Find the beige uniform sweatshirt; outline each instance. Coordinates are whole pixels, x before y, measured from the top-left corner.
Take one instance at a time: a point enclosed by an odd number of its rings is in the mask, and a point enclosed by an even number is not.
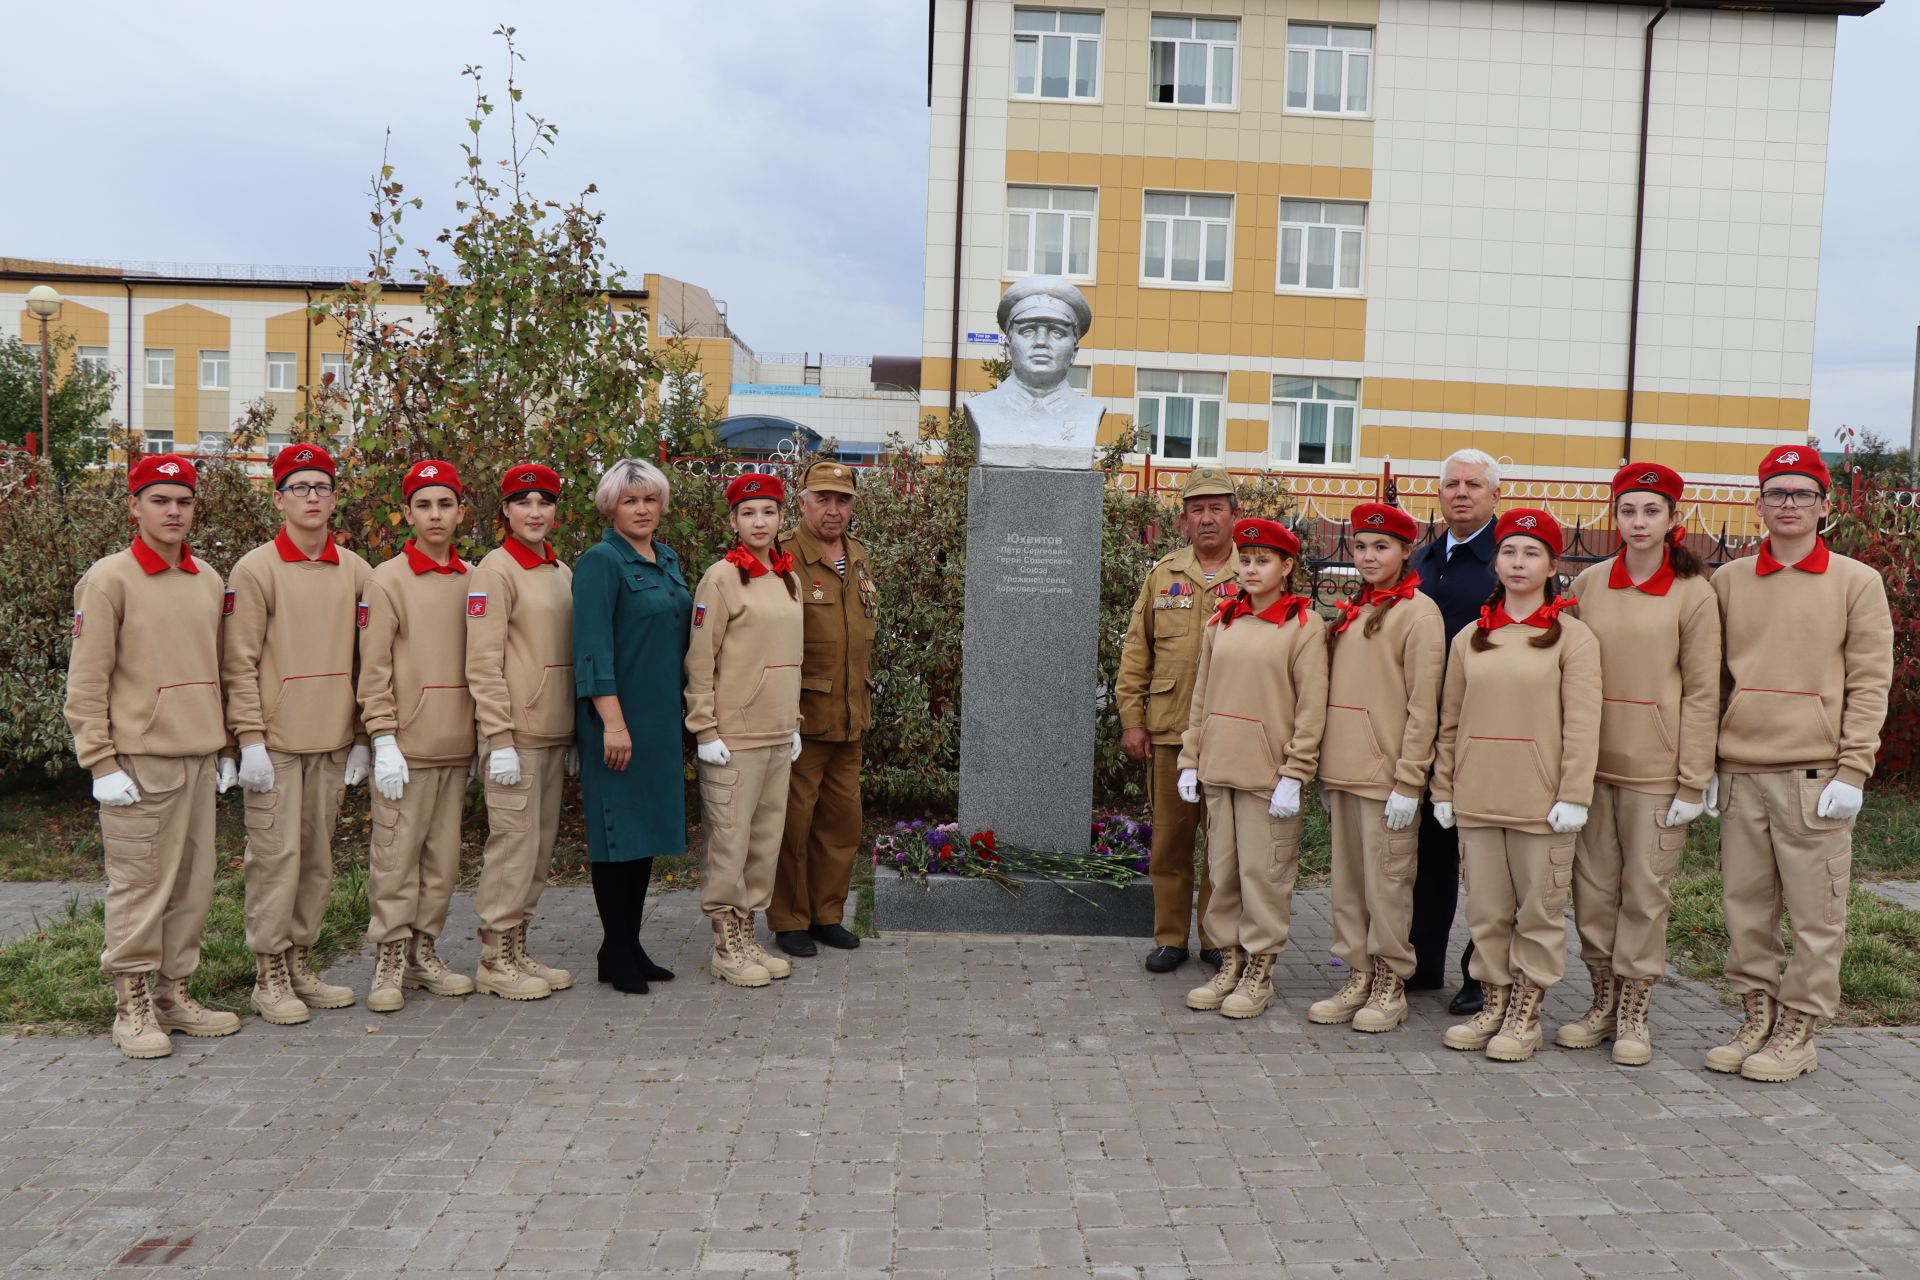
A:
[[[533,555],[516,542],[489,552],[474,569],[468,597],[466,655],[467,679],[477,710],[480,733],[491,747],[547,747],[568,745],[573,739],[575,707],[572,659],[572,573],[565,564]]]
[[[65,716],[74,738],[77,761],[97,778],[118,771],[116,755],[192,758],[218,753],[228,744],[220,685],[220,634],[224,589],[218,573],[188,552],[174,569],[137,539],[134,547],[96,560],[76,586]]]
[[[739,567],[723,559],[706,570],[695,591],[690,643],[686,657],[686,728],[701,744],[719,739],[736,749],[787,743],[800,726],[799,701],[804,644],[803,605],[789,595],[787,583],[771,571],[742,584]]]
[[[230,582],[231,607],[223,623],[223,674],[228,728],[242,747],[263,743],[275,750],[298,754],[333,752],[364,736],[358,725],[355,673],[357,640],[356,615],[373,571],[362,557],[331,542],[318,558],[308,559],[283,531],[274,541],[251,550],[235,565]]]
[[[360,637],[360,697],[366,730],[373,738],[392,734],[409,765],[432,767],[467,763],[477,752],[475,711],[465,672],[466,615],[472,574],[456,556],[454,572],[418,571],[412,542],[404,553],[373,570]]]
[[[1325,786],[1382,801],[1393,791],[1417,799],[1425,789],[1433,760],[1446,649],[1445,623],[1438,607],[1427,595],[1417,593],[1388,607],[1377,634],[1365,636],[1367,624],[1383,606],[1365,606],[1334,644],[1331,657],[1327,718],[1318,773]]]
[[[1210,621],[1202,635],[1190,715],[1179,758],[1179,768],[1195,768],[1206,785],[1270,794],[1284,775],[1305,784],[1315,778],[1326,714],[1328,675],[1325,623],[1308,607],[1303,626],[1298,615],[1276,623],[1248,613],[1235,619],[1229,627]]]
[[[1838,779],[1860,788],[1874,772],[1892,672],[1892,623],[1884,587],[1877,573],[1858,561],[1828,551],[1824,546],[1803,564],[1825,561],[1822,573],[1791,566],[1763,576],[1754,557],[1737,560],[1718,569],[1711,580],[1720,604],[1725,642],[1724,704],[1718,742],[1720,768],[1733,773],[1837,768]]]
[[[1573,582],[1572,593],[1579,601],[1579,617],[1593,632],[1600,645],[1603,703],[1596,775],[1600,781],[1631,790],[1700,803],[1715,765],[1721,653],[1719,610],[1713,589],[1705,577],[1672,578],[1664,594],[1651,594],[1634,585],[1611,587],[1616,559],[1591,565]]]
[[[1589,628],[1564,612],[1560,641],[1545,650],[1528,643],[1543,630],[1515,623],[1489,633],[1493,647],[1483,653],[1472,649],[1473,625],[1461,631],[1452,643],[1447,666],[1431,798],[1436,803],[1451,803],[1461,827],[1496,827],[1547,835],[1547,815],[1556,802],[1591,806],[1601,718],[1601,672],[1599,646]]]

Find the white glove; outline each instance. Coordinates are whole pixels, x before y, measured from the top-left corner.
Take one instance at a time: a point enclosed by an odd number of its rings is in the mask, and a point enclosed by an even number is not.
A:
[[[713,741],[699,744],[697,748],[697,757],[703,763],[718,766],[724,766],[731,760],[731,754],[724,741],[717,738]]]
[[[398,746],[395,736],[387,735],[373,739],[375,787],[381,796],[390,801],[399,801],[410,776],[408,765]]]
[[[1685,827],[1700,816],[1706,809],[1704,802],[1690,802],[1681,800],[1677,795],[1672,802],[1662,822],[1663,826],[1670,829]]]
[[[511,747],[493,749],[488,755],[487,774],[489,782],[504,786],[517,786],[521,780],[521,763],[516,750]]]
[[[1817,816],[1826,819],[1844,821],[1856,818],[1862,808],[1864,797],[1862,789],[1835,779],[1829,782],[1823,791],[1816,809]]]
[[[238,774],[239,782],[245,790],[255,793],[271,792],[275,784],[275,772],[267,747],[262,743],[242,746]]]
[[[1454,806],[1449,802],[1435,802],[1432,807],[1436,823],[1442,828],[1448,830],[1454,829],[1455,825]]]
[[[93,780],[92,787],[93,798],[104,807],[121,807],[137,803],[143,798],[132,778],[122,770]]]
[[[222,756],[217,758],[216,771],[216,795],[223,795],[234,786],[238,778],[236,762],[230,757]]]
[[[1717,772],[1710,778],[1704,801],[1705,812],[1708,816],[1718,819],[1721,815],[1720,801],[1721,795],[1721,787],[1720,776]]]
[[[371,750],[365,745],[356,743],[350,749],[344,768],[343,781],[345,786],[358,786],[367,782],[371,769]]]
[[[1199,801],[1199,784],[1197,769],[1187,768],[1180,771],[1177,783],[1177,791],[1182,801],[1196,805]]]
[[[569,746],[565,759],[564,767],[565,777],[578,777],[580,770],[580,756],[577,746]]]
[[[1406,797],[1394,790],[1385,802],[1385,811],[1384,822],[1387,830],[1394,832],[1403,831],[1412,825],[1418,814],[1419,802],[1417,797]]]
[[[1283,777],[1278,782],[1270,800],[1269,815],[1276,818],[1285,819],[1296,817],[1300,814],[1301,798],[1301,785],[1298,780],[1290,777]]]
[[[792,737],[790,757],[790,761],[797,761],[802,753],[802,741],[801,736],[796,730]]]
[[[1547,818],[1548,824],[1555,833],[1566,834],[1579,832],[1587,822],[1589,808],[1558,801],[1550,810]]]

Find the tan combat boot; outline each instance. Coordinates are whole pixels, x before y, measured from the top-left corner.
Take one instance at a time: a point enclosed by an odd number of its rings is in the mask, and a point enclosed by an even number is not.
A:
[[[791,976],[792,968],[788,960],[765,951],[757,938],[756,913],[749,912],[745,919],[742,937],[748,954],[752,960],[766,970],[772,979],[785,979]]]
[[[1539,1017],[1545,990],[1520,974],[1511,990],[1502,1027],[1488,1042],[1485,1052],[1489,1060],[1519,1062],[1530,1059],[1543,1041],[1543,1033]]]
[[[115,995],[116,1013],[111,1032],[112,1043],[128,1058],[149,1059],[170,1056],[171,1042],[168,1033],[157,1025],[153,1012],[149,973],[113,974],[112,981]]]
[[[509,940],[514,933],[493,933],[481,929],[482,954],[474,979],[475,990],[510,1000],[534,1000],[546,998],[552,994],[552,987],[541,978],[522,969],[518,964]]]
[[[1403,981],[1394,974],[1388,961],[1375,956],[1373,976],[1368,1001],[1353,1017],[1352,1026],[1356,1032],[1379,1033],[1393,1030],[1405,1020],[1409,1013]]]
[[[1222,962],[1219,969],[1208,983],[1193,989],[1186,996],[1187,1008],[1202,1011],[1218,1011],[1226,998],[1236,988],[1247,961],[1247,955],[1241,948],[1234,946],[1221,949]]]
[[[1818,1068],[1818,1060],[1813,1041],[1817,1022],[1817,1016],[1781,1005],[1779,1016],[1771,1037],[1763,1048],[1747,1057],[1741,1064],[1740,1073],[1745,1079],[1768,1082],[1787,1082]]]
[[[241,1024],[238,1015],[225,1011],[211,1010],[202,1005],[187,992],[185,980],[156,975],[154,983],[153,1007],[156,1024],[165,1032],[177,1031],[193,1037],[221,1037],[237,1033]]]
[[[1267,953],[1250,957],[1234,990],[1223,1001],[1220,1011],[1226,1018],[1247,1019],[1259,1016],[1271,1005],[1275,997],[1271,976],[1277,953]]]
[[[1483,1051],[1503,1026],[1512,988],[1483,982],[1483,1009],[1467,1021],[1448,1028],[1443,1038],[1446,1047],[1463,1051]]]
[[[377,1012],[394,1012],[404,1008],[404,976],[406,965],[406,941],[400,938],[378,944],[375,973],[366,1003],[367,1010]]]
[[[1372,986],[1372,975],[1369,966],[1356,966],[1351,970],[1343,987],[1333,996],[1313,1003],[1308,1010],[1308,1020],[1316,1024],[1331,1025],[1348,1023],[1367,1002]]]
[[[286,966],[293,992],[310,1008],[331,1009],[348,1007],[355,1003],[356,994],[351,987],[324,982],[311,968],[309,947],[294,944],[285,954]]]
[[[444,996],[463,996],[473,992],[474,985],[471,979],[450,969],[436,954],[432,937],[415,933],[407,942],[405,951],[406,961],[403,977],[403,986],[410,989],[424,989],[432,994]]]
[[[1614,1041],[1611,1058],[1616,1065],[1644,1065],[1651,1061],[1652,1047],[1647,1022],[1650,996],[1656,980],[1648,979],[1617,979],[1619,995]]]
[[[1764,991],[1752,990],[1742,995],[1743,1022],[1731,1041],[1710,1050],[1703,1061],[1706,1069],[1723,1073],[1738,1073],[1747,1058],[1758,1051],[1769,1039],[1779,1007],[1770,995]]]
[[[730,985],[744,987],[762,987],[770,985],[772,980],[769,971],[753,959],[740,935],[744,932],[745,919],[729,911],[713,919],[716,946],[710,964],[710,972]]]
[[[250,997],[251,1008],[264,1020],[277,1025],[297,1025],[307,1022],[310,1017],[308,1006],[293,991],[284,953],[270,955],[256,952],[256,982]]]
[[[546,983],[551,991],[556,992],[570,988],[574,984],[570,971],[546,965],[532,957],[527,948],[528,924],[523,922],[508,934],[507,940],[516,967],[522,972],[537,977]]]
[[[1593,989],[1593,1001],[1589,1009],[1573,1022],[1562,1025],[1556,1032],[1555,1043],[1561,1048],[1576,1049],[1596,1047],[1614,1034],[1621,980],[1615,979],[1607,965],[1588,964]]]

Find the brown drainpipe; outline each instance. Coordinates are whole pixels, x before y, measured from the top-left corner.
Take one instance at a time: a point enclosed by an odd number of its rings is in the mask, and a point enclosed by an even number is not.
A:
[[[1631,461],[1635,415],[1637,344],[1642,276],[1642,250],[1644,235],[1652,64],[1655,28],[1672,8],[1672,0],[1664,1],[1645,28],[1634,237],[1624,415],[1624,433],[1622,463]]]
[[[948,422],[951,422],[957,411],[958,379],[958,357],[960,342],[960,321],[964,219],[967,128],[970,75],[970,53],[974,0],[965,0],[959,115],[958,156],[956,174],[956,210],[954,219],[953,287],[950,337]]]

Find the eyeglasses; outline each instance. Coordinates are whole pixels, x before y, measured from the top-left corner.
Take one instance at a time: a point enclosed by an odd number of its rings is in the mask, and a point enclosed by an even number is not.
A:
[[[282,492],[299,499],[305,499],[313,497],[325,498],[333,495],[336,487],[332,484],[299,482],[284,486]]]
[[[1763,505],[1777,509],[1792,507],[1810,507],[1815,505],[1825,497],[1824,491],[1816,489],[1764,490],[1760,496]]]

